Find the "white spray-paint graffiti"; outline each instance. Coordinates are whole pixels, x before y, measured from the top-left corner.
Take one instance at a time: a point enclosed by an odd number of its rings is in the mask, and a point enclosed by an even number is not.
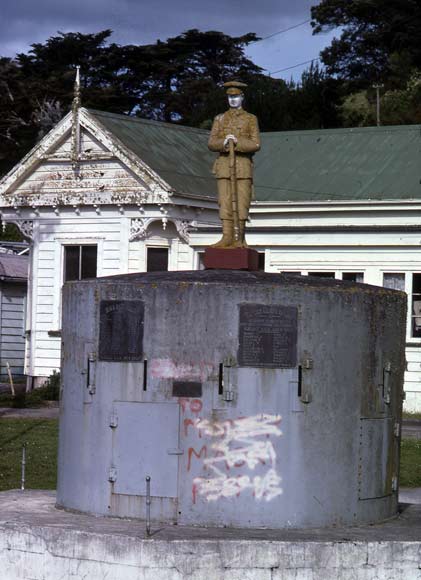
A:
[[[276,469],[276,452],[270,437],[279,437],[283,434],[279,428],[282,416],[276,415],[261,414],[258,415],[220,422],[198,419],[194,422],[194,426],[199,432],[200,436],[204,435],[216,439],[210,446],[209,456],[203,458],[203,465],[212,471],[212,477],[196,477],[193,481],[193,497],[197,494],[204,496],[208,501],[237,496],[244,490],[250,490],[256,499],[270,501],[282,493],[281,485],[281,478]],[[245,474],[235,475],[224,472],[224,468],[229,471],[233,468],[254,470],[259,466],[268,466],[267,472],[254,475]]]

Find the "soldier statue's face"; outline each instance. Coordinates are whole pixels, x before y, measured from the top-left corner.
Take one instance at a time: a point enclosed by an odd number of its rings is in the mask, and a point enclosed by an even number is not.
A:
[[[228,101],[230,108],[237,109],[241,109],[244,98],[244,94],[238,94],[236,95],[228,95]]]

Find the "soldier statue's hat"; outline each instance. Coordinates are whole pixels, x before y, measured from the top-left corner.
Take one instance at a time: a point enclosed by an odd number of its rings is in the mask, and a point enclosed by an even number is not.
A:
[[[243,89],[247,87],[247,84],[237,81],[228,81],[223,84],[223,86],[227,89],[226,92],[229,95],[238,95],[243,93]]]

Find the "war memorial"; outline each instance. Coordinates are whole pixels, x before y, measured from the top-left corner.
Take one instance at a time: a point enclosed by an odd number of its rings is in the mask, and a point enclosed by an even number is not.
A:
[[[257,271],[257,253],[246,245],[246,225],[253,186],[252,156],[260,147],[257,119],[243,110],[242,83],[226,82],[230,109],[215,119],[208,145],[218,156],[214,165],[223,238],[205,251],[205,270],[120,275],[66,283],[63,290],[62,387],[57,497],[46,492],[0,493],[0,566],[8,579],[92,578],[175,580],[337,580],[410,580],[419,578],[421,527],[418,506],[399,506],[399,456],[405,348],[406,295],[402,292],[351,282]]]

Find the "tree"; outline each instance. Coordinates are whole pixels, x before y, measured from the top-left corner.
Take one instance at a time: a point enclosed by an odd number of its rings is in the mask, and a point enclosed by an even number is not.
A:
[[[340,126],[341,121],[338,112],[338,105],[340,104],[343,94],[343,83],[328,75],[318,64],[312,63],[310,67],[302,73],[301,80],[295,88],[293,95],[292,104],[294,120],[294,128],[305,129],[331,128]]]
[[[258,75],[262,70],[244,56],[244,47],[257,38],[252,33],[237,37],[232,37],[216,31],[203,32],[193,29],[175,37],[170,38],[165,42],[158,41],[155,45],[127,47],[127,81],[133,84],[140,79],[137,112],[139,116],[170,122],[201,125],[214,108],[212,105],[213,97],[220,98],[218,87],[222,82],[234,78],[243,78]]]
[[[18,54],[15,60],[30,87],[34,100],[34,109],[46,100],[59,104],[63,111],[69,110],[72,103],[76,64],[82,68],[82,91],[84,106],[95,107],[112,112],[129,113],[137,103],[137,94],[133,87],[124,84],[125,66],[122,48],[115,44],[108,44],[112,31],[105,30],[95,34],[69,33],[61,33],[48,39],[44,44],[38,43],[33,44],[28,54]]]
[[[163,42],[158,40],[155,44],[120,46],[109,42],[112,31],[105,30],[95,34],[59,33],[43,43],[34,43],[27,54],[18,54],[15,59],[0,59],[0,174],[12,166],[71,108],[76,64],[81,66],[82,102],[85,107],[123,114],[135,114],[146,118],[200,126],[215,115],[223,94],[218,84],[233,77],[252,76],[260,73],[260,69],[244,56],[244,47],[257,37],[252,33],[233,38],[220,32],[191,30]]]
[[[381,96],[380,103],[380,117],[382,125],[393,125],[419,123],[421,122],[421,72],[414,72],[403,89],[388,90]],[[340,113],[344,126],[368,126],[376,124],[376,95],[374,89],[367,89],[347,96],[340,108]]]
[[[323,0],[311,9],[313,32],[315,34],[338,27],[342,29],[340,37],[333,40],[330,46],[320,53],[328,73],[357,83],[363,87],[380,80],[392,87],[403,86],[407,80],[413,68],[421,69],[421,3],[417,0],[360,0],[356,1],[338,0]]]
[[[32,112],[31,98],[25,84],[25,80],[19,67],[16,62],[9,58],[0,58],[0,175],[14,165],[27,152],[34,142],[36,137],[36,129],[31,118]]]

